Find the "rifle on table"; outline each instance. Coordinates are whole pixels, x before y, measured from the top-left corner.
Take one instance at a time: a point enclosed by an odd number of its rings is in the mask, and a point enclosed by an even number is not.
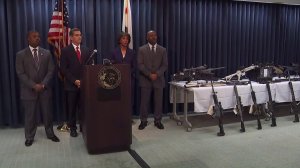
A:
[[[261,106],[260,107],[257,103],[256,95],[253,89],[251,81],[249,81],[251,90],[251,95],[253,102],[254,115],[255,113],[257,118],[257,123],[258,127],[257,128],[258,130],[262,129],[261,123],[260,120],[260,116],[258,116],[262,113]]]
[[[253,70],[259,67],[258,65],[252,65],[250,66],[245,68],[241,70],[237,70],[236,73],[226,76],[223,78],[224,80],[229,81],[235,76],[237,76],[237,80],[240,81],[242,76],[245,76],[246,72],[251,71],[249,70]]]
[[[238,114],[239,112],[241,123],[241,127],[240,132],[245,132],[245,128],[244,123],[243,116],[242,112],[243,114],[243,106],[241,102],[241,97],[239,96],[236,84],[234,82],[234,91],[236,99],[237,104],[236,105],[236,109]]]
[[[290,90],[292,97],[292,101],[290,105],[291,107],[291,113],[294,113],[295,114],[295,118],[293,122],[299,122],[299,118],[298,114],[300,109],[299,107],[299,103],[296,102],[294,91],[292,83],[290,80],[290,77],[289,80],[289,84],[288,82]]]
[[[184,68],[183,71],[184,76],[185,76],[187,81],[186,84],[190,83],[191,81],[195,80],[196,71],[198,70],[202,70],[201,71],[208,68],[207,67],[205,64],[204,66],[200,66],[193,68],[193,67],[188,69]]]
[[[214,89],[213,82],[214,81],[211,81],[212,91],[212,95],[214,102],[215,106],[214,104],[213,110],[216,117],[218,117],[218,123],[220,130],[221,131],[216,134],[219,136],[224,136],[225,134],[223,126],[223,109],[221,103],[220,101],[219,103],[216,93]]]
[[[271,122],[272,120],[271,127],[273,127],[277,126],[276,122],[276,118],[274,114],[274,104],[275,104],[273,100],[272,101],[272,96],[271,91],[270,84],[268,81],[266,84],[268,94],[269,100],[267,103],[268,108],[268,112],[271,117]]]

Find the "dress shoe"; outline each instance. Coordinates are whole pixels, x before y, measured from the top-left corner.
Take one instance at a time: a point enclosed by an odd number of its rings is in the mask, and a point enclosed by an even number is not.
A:
[[[53,137],[47,139],[53,140],[51,141],[55,142],[60,142],[59,138],[58,137],[54,135]]]
[[[138,128],[139,130],[143,130],[147,125],[148,122],[146,121],[141,121],[141,122]]]
[[[77,137],[78,135],[77,131],[74,129],[73,128],[70,132],[70,136],[73,137]]]
[[[29,147],[30,146],[32,145],[33,141],[34,140],[26,140],[25,142],[25,146]]]
[[[163,124],[159,121],[157,121],[157,123],[156,121],[154,125],[159,129],[164,129],[164,128]]]

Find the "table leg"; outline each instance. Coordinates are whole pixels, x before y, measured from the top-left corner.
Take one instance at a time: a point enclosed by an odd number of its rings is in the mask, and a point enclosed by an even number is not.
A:
[[[177,87],[175,86],[170,86],[172,87],[173,99],[173,112],[171,116],[169,117],[172,119],[176,121],[177,123],[177,125],[182,125],[182,121],[181,121],[179,116],[177,114],[177,94],[176,96],[177,92]]]
[[[187,116],[188,108],[188,91],[186,90],[184,90],[184,124],[186,127],[187,132],[191,132],[192,130],[192,125],[188,120],[188,114]]]

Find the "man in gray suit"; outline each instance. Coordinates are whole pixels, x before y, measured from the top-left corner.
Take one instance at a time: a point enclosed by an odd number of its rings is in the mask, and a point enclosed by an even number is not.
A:
[[[159,129],[165,129],[161,121],[162,116],[163,90],[165,86],[165,82],[164,73],[168,67],[167,52],[165,48],[157,44],[157,33],[154,31],[149,31],[147,34],[147,39],[148,43],[140,47],[138,51],[138,55],[137,62],[138,60],[139,80],[139,84],[141,88],[141,93],[140,116],[141,122],[138,129],[143,130],[147,125],[148,110],[150,102],[151,93],[153,90],[154,96],[154,112],[155,126]]]
[[[54,70],[54,64],[51,55],[49,51],[39,47],[40,37],[38,32],[34,31],[30,31],[27,35],[29,46],[22,50],[17,53],[16,58],[16,72],[20,82],[20,94],[22,106],[24,110],[25,114],[25,146],[31,146],[33,142],[37,127],[37,120],[36,115],[38,111],[42,111],[43,120],[48,140],[49,139],[55,142],[59,142],[59,139],[55,135],[53,131],[52,116],[52,106],[51,102],[52,92],[51,81],[53,76]]]

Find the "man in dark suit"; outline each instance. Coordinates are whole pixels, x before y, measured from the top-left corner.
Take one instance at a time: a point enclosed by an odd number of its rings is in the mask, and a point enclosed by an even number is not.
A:
[[[157,44],[157,35],[155,31],[149,31],[147,34],[147,39],[148,43],[140,47],[138,51],[138,58],[137,58],[139,74],[139,84],[141,88],[141,95],[140,116],[141,122],[138,129],[143,130],[147,126],[148,108],[149,108],[151,93],[153,90],[154,96],[154,122],[155,126],[159,129],[165,129],[161,121],[162,117],[163,89],[165,86],[165,82],[164,73],[168,67],[167,52],[165,48]]]
[[[54,66],[53,62],[52,57],[49,51],[39,47],[40,37],[38,32],[34,31],[30,31],[27,36],[29,47],[26,48],[18,52],[16,56],[16,72],[20,82],[20,95],[22,104],[25,114],[25,139],[26,137],[25,146],[31,146],[33,142],[37,127],[37,122],[36,115],[38,110],[41,110],[46,133],[48,138],[55,142],[59,142],[59,139],[55,135],[53,131],[52,114],[52,102],[51,104],[52,91],[51,80],[53,76],[54,70]]]
[[[67,108],[69,116],[69,121],[68,125],[70,129],[70,136],[77,137],[76,116],[78,110],[79,113],[80,97],[80,84],[81,74],[82,68],[88,59],[89,55],[91,54],[90,50],[86,47],[81,45],[82,36],[79,28],[73,28],[69,33],[72,44],[66,47],[61,50],[61,62],[60,67],[65,78],[65,83],[64,88],[66,92],[67,102]]]

